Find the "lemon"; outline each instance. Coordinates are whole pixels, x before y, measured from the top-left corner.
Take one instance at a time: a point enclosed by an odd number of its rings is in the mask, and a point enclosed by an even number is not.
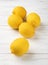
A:
[[[22,17],[24,20],[24,18],[26,15],[26,9],[25,8],[21,6],[18,6],[13,9],[13,14],[18,15]]]
[[[14,29],[18,29],[20,24],[23,22],[22,18],[21,17],[17,15],[18,16],[14,15],[10,15],[8,19],[8,24]]]
[[[34,28],[29,24],[25,22],[23,23],[19,26],[19,30],[20,34],[27,38],[33,37],[35,32],[34,33]]]
[[[18,38],[12,42],[10,46],[11,53],[16,54],[14,55],[20,56],[24,55],[28,50],[29,49],[29,45],[28,41],[24,38]]]
[[[40,26],[40,16],[36,13],[30,13],[27,17],[27,22],[32,25],[34,26],[32,27],[36,27],[35,28],[39,26]]]

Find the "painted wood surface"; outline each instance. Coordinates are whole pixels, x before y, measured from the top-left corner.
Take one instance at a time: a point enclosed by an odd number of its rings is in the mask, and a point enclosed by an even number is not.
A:
[[[0,0],[0,65],[48,65],[48,0],[39,0],[38,1],[36,0],[31,1],[33,0],[27,0],[29,1],[25,0],[24,1],[22,0]],[[28,53],[27,53],[22,57],[17,57],[11,54],[10,51],[10,45],[13,40],[20,37],[24,37],[20,35],[18,31],[13,30],[9,27],[7,23],[8,17],[8,16],[12,14],[13,13],[11,13],[14,7],[19,5],[24,6],[26,9],[28,14],[31,12],[35,12],[39,14],[41,18],[41,26],[36,30],[36,34],[35,34],[34,38],[28,39],[30,45],[30,49],[29,49]]]

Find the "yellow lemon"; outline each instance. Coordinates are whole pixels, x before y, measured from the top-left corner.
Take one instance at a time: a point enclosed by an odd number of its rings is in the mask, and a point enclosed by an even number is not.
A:
[[[17,15],[18,16],[14,15],[10,15],[8,19],[8,24],[14,29],[18,29],[19,26],[23,21],[21,17]]]
[[[35,32],[34,33],[34,28],[29,24],[25,22],[23,23],[19,26],[19,30],[20,34],[27,38],[33,37]]]
[[[12,53],[18,56],[21,56],[27,52],[29,48],[29,45],[28,41],[24,38],[19,38],[15,40],[11,43],[10,47],[11,53]]]
[[[26,9],[25,8],[21,6],[18,6],[13,9],[13,14],[18,15],[22,17],[24,19],[25,16],[26,18]]]
[[[36,27],[35,28],[39,26],[40,26],[40,16],[36,13],[30,13],[27,17],[27,22],[32,25],[34,26],[32,27]]]

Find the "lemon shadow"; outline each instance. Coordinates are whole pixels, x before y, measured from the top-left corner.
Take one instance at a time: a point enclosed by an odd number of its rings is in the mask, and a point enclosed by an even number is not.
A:
[[[40,27],[35,30],[35,34],[33,38],[30,38],[30,40],[34,40],[34,41],[42,38],[43,36],[43,32],[44,32],[46,28],[45,28],[44,24],[41,24]]]

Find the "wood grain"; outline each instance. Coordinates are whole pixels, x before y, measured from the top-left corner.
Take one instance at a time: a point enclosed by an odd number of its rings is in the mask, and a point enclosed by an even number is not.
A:
[[[0,0],[0,65],[48,65],[48,0],[37,0],[39,1],[36,0],[32,0],[34,1],[30,0],[26,1],[28,0]],[[30,46],[29,51],[25,54],[23,54],[25,55],[21,57],[17,57],[12,54],[11,55],[10,49],[10,45],[13,40],[20,37],[24,37],[20,35],[18,31],[14,30],[12,30],[12,28],[8,26],[8,23],[7,23],[9,15],[13,14],[11,13],[14,7],[18,5],[20,5],[25,7],[27,11],[27,13],[33,12],[33,11],[39,14],[41,18],[41,25],[37,30],[36,28],[36,32],[34,33],[36,33],[34,37],[26,40],[30,41],[29,42]]]

